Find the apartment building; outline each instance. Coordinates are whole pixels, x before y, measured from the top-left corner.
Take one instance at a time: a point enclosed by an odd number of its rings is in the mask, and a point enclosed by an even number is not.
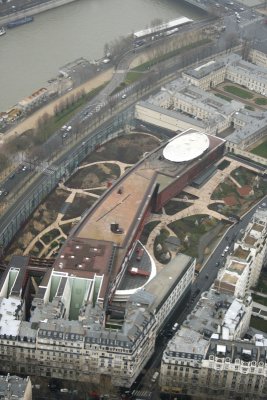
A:
[[[25,277],[23,273],[23,261],[26,269],[25,258],[19,256],[6,273],[1,287],[0,312],[2,316],[0,323],[0,341],[1,371],[66,379],[93,382],[97,384],[105,381],[106,385],[130,387],[142,370],[154,351],[156,337],[159,330],[189,290],[194,276],[195,259],[179,253],[167,266],[142,289],[138,290],[130,296],[124,308],[115,307],[107,314],[100,301],[95,300],[100,293],[95,291],[99,283],[95,280],[89,281],[88,277],[81,278],[52,270],[47,272],[46,277],[47,286],[41,285],[31,305],[31,313],[28,321],[25,317],[25,302],[15,290],[20,289]],[[86,291],[88,300],[80,305],[80,299]],[[116,315],[117,308],[121,314]],[[89,296],[88,290],[93,290]]]
[[[243,341],[231,341],[211,339],[210,344],[203,363],[203,372],[201,375],[202,387],[200,390],[206,398],[217,399],[265,399],[267,394],[267,381],[266,377],[267,367],[266,357],[267,341],[260,335],[255,335],[251,342]]]
[[[218,272],[218,276],[209,292],[204,292],[194,309],[187,317],[181,328],[169,342],[163,355],[161,366],[160,383],[161,391],[167,393],[189,395],[195,400],[200,399],[233,399],[237,400],[250,399],[256,399],[263,400],[267,398],[267,339],[260,334],[255,334],[252,340],[245,339],[249,327],[251,315],[253,311],[253,302],[249,290],[258,280],[262,265],[266,262],[267,252],[266,246],[267,234],[267,208],[262,204],[254,214],[251,220],[234,245],[233,253],[228,256],[224,267]]]
[[[256,335],[252,341],[242,338],[248,329],[252,308],[252,298],[248,295],[244,300],[236,299],[229,295],[223,295],[217,292],[212,288],[209,292],[205,293],[176,335],[170,340],[163,354],[160,375],[160,386],[163,393],[190,395],[194,400],[201,399],[250,399],[255,398],[264,400],[267,390],[267,362],[266,357],[267,339],[260,335]]]
[[[262,267],[266,261],[267,253],[267,208],[258,208],[250,222],[242,234],[241,238],[236,241],[232,254],[227,257],[227,261],[224,267],[219,272],[214,284],[216,290],[220,292],[230,293],[237,297],[244,297],[246,293],[248,293],[249,289],[257,284]]]

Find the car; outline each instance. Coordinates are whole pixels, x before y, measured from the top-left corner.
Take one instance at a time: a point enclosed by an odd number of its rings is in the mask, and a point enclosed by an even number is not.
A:
[[[3,196],[7,196],[9,193],[10,192],[6,190],[3,192]]]
[[[72,130],[72,126],[67,126],[66,131],[69,132]]]
[[[121,98],[124,99],[128,96],[126,94],[122,94]]]
[[[177,331],[179,327],[179,325],[180,324],[176,323],[172,326],[172,331]]]
[[[51,379],[51,380],[48,385],[48,386],[50,390],[51,391],[55,392],[60,390],[60,386],[61,386],[59,382],[55,379]]]
[[[67,125],[63,125],[61,128],[61,131],[65,131],[67,129]]]
[[[21,167],[21,171],[24,172],[27,170],[27,165],[26,167],[25,165]]]
[[[15,173],[14,173],[10,175],[9,178],[9,179],[13,179],[15,177]]]
[[[0,196],[2,196],[3,192],[3,190],[0,190]]]

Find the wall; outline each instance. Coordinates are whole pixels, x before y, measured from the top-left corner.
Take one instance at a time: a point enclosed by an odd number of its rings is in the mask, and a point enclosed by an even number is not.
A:
[[[27,9],[22,11],[16,12],[11,15],[10,15],[0,18],[0,26],[4,25],[11,21],[13,21],[16,19],[21,18],[27,16],[32,16],[51,9],[70,3],[77,0],[52,0]]]

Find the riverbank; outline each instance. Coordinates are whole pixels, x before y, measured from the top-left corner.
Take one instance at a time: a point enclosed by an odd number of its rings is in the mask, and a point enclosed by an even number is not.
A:
[[[22,134],[26,131],[37,128],[37,125],[40,118],[45,114],[49,116],[53,116],[56,108],[61,103],[68,100],[82,91],[87,94],[88,93],[100,86],[106,82],[110,81],[112,77],[114,72],[114,68],[111,68],[91,79],[83,84],[79,86],[43,107],[31,115],[4,134],[0,144],[5,141],[9,140],[13,137],[18,136]]]
[[[0,26],[6,25],[8,23],[15,20],[28,16],[33,16],[46,11],[65,5],[73,2],[78,0],[49,0],[47,1],[25,9],[13,12],[10,14],[0,18]]]

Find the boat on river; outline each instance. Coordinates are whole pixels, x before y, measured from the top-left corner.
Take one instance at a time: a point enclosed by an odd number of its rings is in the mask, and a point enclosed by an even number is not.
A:
[[[6,35],[6,31],[4,27],[1,27],[0,30],[0,36],[4,35],[5,33]]]
[[[8,23],[7,24],[7,28],[12,29],[10,28],[15,28],[15,27],[29,23],[33,21],[33,17],[31,16],[25,16],[27,17],[20,18],[15,20]]]

